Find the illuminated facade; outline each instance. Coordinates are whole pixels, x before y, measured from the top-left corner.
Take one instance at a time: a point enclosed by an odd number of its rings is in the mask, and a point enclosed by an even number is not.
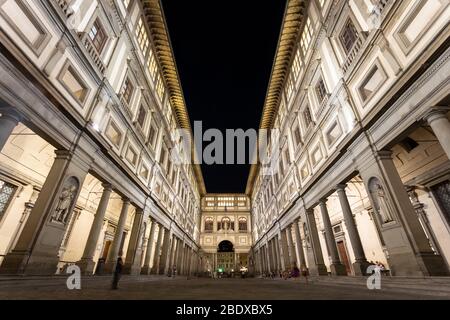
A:
[[[279,154],[277,170],[265,175],[259,166],[253,166],[246,190],[252,201],[253,242],[258,274],[289,269],[294,265],[308,267],[311,275],[364,275],[370,262],[382,262],[392,275],[412,276],[447,275],[450,261],[450,209],[449,205],[450,173],[449,70],[449,50],[446,44],[449,34],[450,5],[448,1],[409,0],[405,1],[383,0],[313,1],[289,0],[261,125],[263,129],[275,128],[281,131],[281,140],[269,145],[272,154]],[[273,152],[273,148],[279,148],[280,152]]]
[[[203,271],[231,273],[239,271],[242,269],[248,270],[251,262],[250,253],[252,242],[251,230],[250,199],[244,194],[207,194],[202,200],[201,212],[202,211],[200,243],[201,249],[204,259]]]
[[[199,265],[199,244],[200,198],[205,192],[200,169],[196,166],[176,163],[189,163],[191,150],[183,150],[176,128],[190,129],[188,118],[159,2],[130,0],[107,1],[77,0],[68,1],[0,0],[0,74],[0,258],[0,272],[4,274],[51,274],[63,272],[68,265],[77,264],[85,274],[112,272],[119,256],[125,261],[125,274],[166,274],[176,265],[179,274],[195,273]]]

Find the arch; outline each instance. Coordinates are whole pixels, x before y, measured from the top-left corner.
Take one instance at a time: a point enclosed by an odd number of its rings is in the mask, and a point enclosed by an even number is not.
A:
[[[204,231],[207,232],[213,232],[214,220],[212,217],[207,217],[205,218],[204,227]]]
[[[232,242],[228,240],[223,240],[223,241],[219,243],[218,248],[218,252],[221,253],[230,252],[234,252],[234,246]]]
[[[238,230],[241,231],[246,231],[244,232],[248,231],[248,227],[247,218],[243,217],[240,217],[238,220]]]

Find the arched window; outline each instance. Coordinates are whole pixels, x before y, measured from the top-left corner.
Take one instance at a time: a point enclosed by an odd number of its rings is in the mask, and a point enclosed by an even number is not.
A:
[[[208,218],[205,219],[205,228],[204,226],[205,232],[209,233],[213,232],[213,218],[208,217]]]
[[[229,217],[224,217],[223,219],[222,217],[221,224],[221,228],[219,229],[222,229],[226,231],[230,230],[231,226],[231,221]]]
[[[243,217],[242,217],[240,218],[239,219],[239,231],[244,231],[245,233],[248,229],[246,228],[248,228],[247,223],[247,219]]]

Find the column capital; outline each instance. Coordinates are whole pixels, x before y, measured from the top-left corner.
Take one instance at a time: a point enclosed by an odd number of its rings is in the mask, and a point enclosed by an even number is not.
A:
[[[328,200],[327,198],[323,198],[319,200],[319,204],[322,208],[322,206],[326,207],[327,205]]]
[[[308,209],[305,210],[305,211],[307,215],[314,215],[314,209],[312,208]]]
[[[145,211],[141,208],[137,207],[135,211],[135,215],[136,214],[142,215],[144,212]]]
[[[18,123],[18,122],[22,121],[23,118],[14,108],[10,107],[0,107],[1,118],[3,119],[7,119],[14,122]]]
[[[102,183],[102,187],[104,188],[104,191],[112,191],[113,188],[111,184],[107,183]]]
[[[377,152],[377,158],[380,160],[392,160],[392,158],[393,152],[390,150],[382,150]]]
[[[430,124],[436,120],[443,119],[444,119],[448,120],[447,115],[447,113],[449,110],[441,108],[435,107],[424,116],[424,120],[429,124]]]
[[[127,197],[122,197],[121,199],[124,205],[125,204],[130,204],[130,199]]]
[[[344,193],[347,186],[347,184],[338,184],[336,187],[336,191],[344,191]]]

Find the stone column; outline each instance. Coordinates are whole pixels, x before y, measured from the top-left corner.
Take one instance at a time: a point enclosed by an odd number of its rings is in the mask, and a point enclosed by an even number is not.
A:
[[[380,222],[380,229],[386,249],[389,254],[388,261],[391,274],[402,276],[448,276],[449,272],[448,268],[442,256],[434,253],[419,220],[399,174],[392,159],[392,151],[380,151],[370,162],[366,160],[361,166],[360,174],[364,181],[373,207]],[[375,177],[380,185],[376,188],[382,190],[384,194],[385,206],[384,210],[389,212],[392,221],[382,222],[380,218],[381,214],[383,213],[374,199],[371,183]]]
[[[435,109],[428,114],[425,119],[431,127],[434,133],[438,139],[441,146],[444,150],[450,160],[450,122],[447,117],[447,110],[441,110]]]
[[[307,225],[308,229],[309,243],[310,248],[308,248],[308,252],[312,255],[311,260],[309,264],[310,274],[313,275],[329,275],[326,267],[324,264],[323,256],[321,247],[315,218],[313,209],[306,209],[306,215]]]
[[[278,235],[280,247],[281,257],[281,262],[282,270],[284,271],[290,269],[291,267],[288,248],[287,237],[285,230],[281,231],[280,231],[279,235]]]
[[[298,266],[296,263],[296,256],[293,239],[292,232],[292,224],[285,229],[288,249],[289,255],[289,262],[291,267]]]
[[[144,213],[142,209],[136,208],[132,229],[128,246],[128,249],[124,267],[122,272],[125,274],[139,275],[141,273],[142,241],[142,235],[144,231]]]
[[[168,267],[170,254],[171,241],[172,235],[170,231],[166,229],[165,228],[163,244],[161,253],[159,269],[159,274],[163,275],[167,274]]]
[[[144,265],[141,271],[141,274],[145,275],[149,275],[151,272],[151,258],[155,242],[154,240],[155,236],[157,222],[152,218],[150,218],[151,224],[150,234],[149,235],[147,247],[144,263]],[[155,254],[156,256],[156,251]]]
[[[186,244],[184,241],[182,245],[181,256],[180,273],[181,275],[185,275],[185,270],[186,252]]]
[[[120,249],[122,242],[123,234],[126,221],[128,213],[130,202],[128,198],[122,198],[123,204],[122,202],[122,207],[117,227],[115,233],[114,239],[111,246],[109,250],[107,259],[105,263],[104,270],[105,273],[113,273],[115,269],[117,262],[119,256],[121,256]]]
[[[355,258],[355,262],[353,263],[355,275],[365,275],[369,264],[366,258],[362,244],[351,209],[346,193],[346,185],[342,184],[337,186],[337,191],[342,210],[347,231],[353,250]]]
[[[271,257],[270,242],[268,241],[264,246],[265,258],[266,266],[266,272],[268,272],[272,271]]]
[[[177,238],[174,234],[171,242],[171,246],[168,265],[167,272],[167,273],[172,274],[173,270],[173,267],[175,263],[177,246]]]
[[[330,267],[332,275],[347,275],[345,266],[341,263],[334,235],[326,203],[328,201],[325,199],[320,200],[320,206],[325,232],[325,236],[330,256],[331,256],[331,262]]]
[[[81,269],[84,274],[89,275],[93,275],[95,266],[94,258],[101,230],[103,226],[105,215],[108,205],[112,191],[112,186],[109,184],[102,184],[104,190],[101,198],[92,224],[87,242],[84,251],[82,258],[78,263],[78,265]]]
[[[298,219],[295,223],[294,221],[293,228],[295,233],[296,241],[296,247],[297,255],[299,260],[298,262],[299,269],[306,268],[306,260],[303,247],[303,240],[301,237],[299,221]]]
[[[274,250],[275,254],[276,268],[277,274],[278,274],[280,270],[284,269],[284,264],[282,264],[282,260],[281,245],[279,240],[278,235],[276,235],[273,240]]]
[[[164,229],[160,223],[159,225],[156,221],[155,223],[158,224],[158,236],[155,248],[155,250],[151,272],[151,274],[159,274],[160,259],[161,253],[161,249],[164,233]]]
[[[0,151],[2,150],[7,141],[14,129],[18,124],[20,120],[19,116],[13,112],[4,111],[3,109],[0,109],[0,113],[2,113],[2,116],[0,118]]]

